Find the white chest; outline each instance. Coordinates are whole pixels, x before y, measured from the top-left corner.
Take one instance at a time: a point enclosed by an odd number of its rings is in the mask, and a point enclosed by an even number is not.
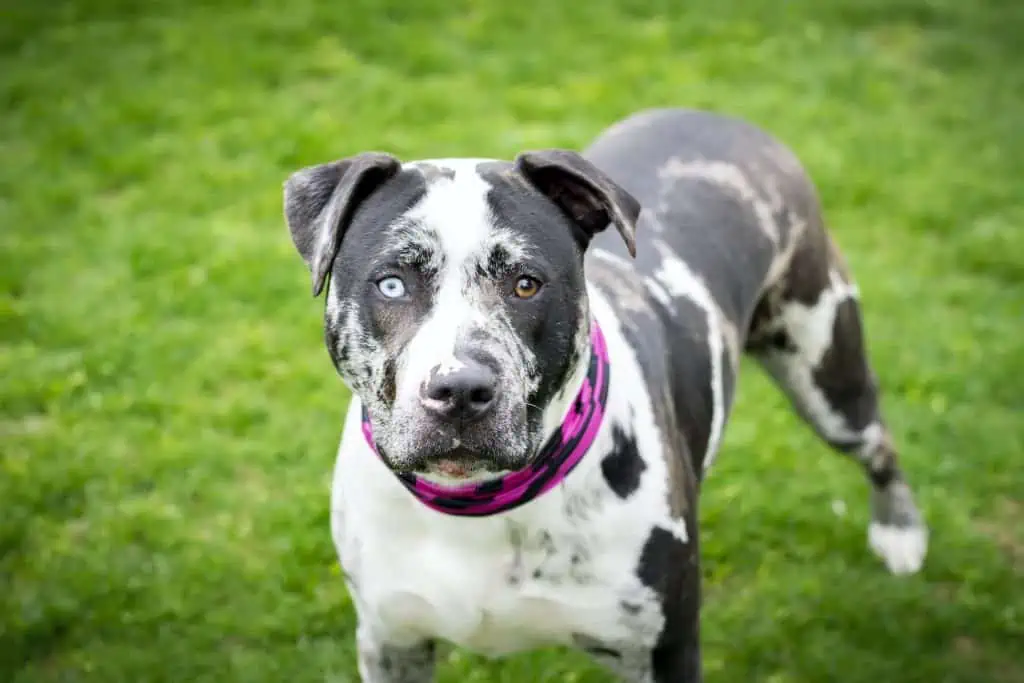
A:
[[[353,592],[362,625],[384,630],[391,639],[440,638],[483,654],[498,655],[544,645],[571,644],[576,635],[609,643],[630,643],[655,638],[662,623],[656,595],[640,583],[635,571],[652,522],[633,515],[602,482],[597,469],[516,511],[489,518],[454,518],[430,511],[399,487],[386,511],[361,499],[368,489],[342,491],[336,497],[336,541],[343,566],[354,582]]]

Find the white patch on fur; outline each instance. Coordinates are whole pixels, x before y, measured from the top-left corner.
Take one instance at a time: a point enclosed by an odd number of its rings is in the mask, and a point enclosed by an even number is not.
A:
[[[764,196],[772,213],[778,213],[786,209],[786,204],[780,191],[777,184],[774,173],[759,168],[759,164],[755,162],[748,162],[752,171],[760,180]]]
[[[336,352],[339,356],[348,356],[348,361],[342,361],[339,367],[342,379],[353,393],[361,393],[376,398],[377,394],[374,379],[382,376],[388,358],[387,351],[382,344],[365,330],[361,324],[359,304],[355,301],[341,301],[332,288],[325,309],[325,320],[328,328],[336,330],[338,336]]]
[[[922,568],[927,551],[928,535],[925,526],[894,526],[872,522],[869,526],[868,536],[870,549],[882,559],[890,572],[896,575],[903,575],[916,573]]]
[[[667,289],[660,284],[655,278],[647,277],[644,282],[647,289],[659,304],[670,309],[672,308],[672,297]]]
[[[861,457],[865,458],[877,455],[881,457],[888,457],[888,452],[879,449],[886,435],[884,427],[879,422],[874,422],[865,427],[859,435],[861,445],[858,452]]]
[[[801,243],[807,224],[803,219],[790,215],[790,231],[787,240],[781,250],[777,249],[765,277],[762,287],[762,293],[777,284],[789,269],[794,254]]]
[[[353,399],[339,451],[332,490],[332,530],[343,568],[352,577],[362,638],[374,643],[411,644],[428,637],[443,639],[476,652],[499,655],[547,645],[572,645],[576,633],[612,647],[643,649],[653,646],[664,623],[657,594],[640,582],[635,569],[653,527],[662,526],[682,540],[688,537],[684,524],[673,519],[669,508],[668,469],[660,435],[638,362],[607,302],[591,287],[591,309],[602,326],[614,370],[605,419],[590,452],[562,484],[524,506],[500,515],[480,518],[458,518],[434,512],[411,497],[391,471],[368,449],[359,431],[359,401]],[[600,459],[613,448],[612,424],[629,425],[646,465],[637,490],[625,500],[616,495],[604,479]],[[624,600],[637,608],[626,612],[622,607]]]
[[[805,416],[825,438],[835,442],[859,441],[865,435],[849,428],[843,415],[833,409],[822,389],[815,382],[813,374],[833,341],[834,321],[840,304],[847,299],[857,298],[856,286],[842,282],[837,273],[833,273],[831,287],[822,291],[817,302],[809,306],[796,301],[787,302],[782,308],[775,322],[785,330],[788,337],[796,342],[796,350],[792,352],[768,351],[761,353],[759,357],[766,370],[772,375]]]
[[[703,461],[705,471],[712,464],[719,447],[725,423],[727,408],[725,404],[722,360],[725,341],[722,326],[723,317],[708,288],[698,276],[662,242],[656,240],[654,244],[661,256],[661,264],[653,275],[654,281],[662,286],[669,296],[687,298],[703,310],[706,316],[708,331],[707,343],[709,348],[712,398],[712,410],[711,429]]]
[[[673,519],[663,526],[676,538],[676,539],[683,543],[689,543],[689,538],[685,522],[683,519]]]
[[[486,326],[487,315],[467,282],[464,273],[466,263],[481,254],[488,246],[496,227],[485,197],[491,186],[475,172],[476,160],[459,160],[447,162],[430,162],[456,171],[454,178],[437,178],[430,184],[424,197],[404,217],[437,235],[444,264],[439,274],[440,281],[430,314],[423,322],[400,361],[398,368],[396,408],[411,407],[419,400],[420,388],[436,367],[454,365],[456,342],[469,328]]]

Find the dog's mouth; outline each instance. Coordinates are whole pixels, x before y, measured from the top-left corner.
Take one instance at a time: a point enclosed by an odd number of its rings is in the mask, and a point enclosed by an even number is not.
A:
[[[405,416],[391,414],[386,416],[378,430],[371,436],[374,446],[389,468],[399,475],[411,476],[445,486],[460,486],[473,483],[483,483],[528,466],[532,454],[536,452],[538,440],[525,425],[513,419],[487,420],[472,424],[463,429],[423,419],[419,415]]]
[[[503,468],[494,460],[464,447],[457,447],[450,450],[433,456],[416,468],[415,474],[437,484],[451,486],[458,486],[495,478],[506,474],[507,470]]]

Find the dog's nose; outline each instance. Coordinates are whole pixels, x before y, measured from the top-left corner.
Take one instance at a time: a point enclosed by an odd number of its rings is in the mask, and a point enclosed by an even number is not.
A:
[[[450,421],[472,421],[485,415],[494,404],[497,394],[497,379],[495,373],[485,366],[475,362],[466,362],[455,368],[439,368],[432,372],[429,380],[424,384],[421,394],[421,402],[427,410],[440,418]]]

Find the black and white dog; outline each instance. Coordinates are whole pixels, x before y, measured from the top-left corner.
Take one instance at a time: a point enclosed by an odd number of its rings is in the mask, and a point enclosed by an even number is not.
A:
[[[928,537],[879,409],[877,382],[866,357],[856,286],[825,228],[815,190],[792,152],[750,124],[706,112],[661,108],[638,113],[610,127],[583,154],[559,149],[525,152],[512,161],[458,158],[403,163],[389,154],[369,152],[297,171],[285,183],[285,214],[293,241],[312,274],[314,296],[330,281],[324,322],[330,357],[353,395],[337,459],[332,498],[332,532],[358,616],[358,668],[365,683],[424,683],[433,679],[433,644],[444,640],[491,656],[552,644],[585,648],[629,683],[673,683],[701,681],[697,492],[720,444],[733,398],[741,351],[758,359],[824,442],[862,463],[872,487],[869,544],[893,573],[912,573],[922,566]]]

